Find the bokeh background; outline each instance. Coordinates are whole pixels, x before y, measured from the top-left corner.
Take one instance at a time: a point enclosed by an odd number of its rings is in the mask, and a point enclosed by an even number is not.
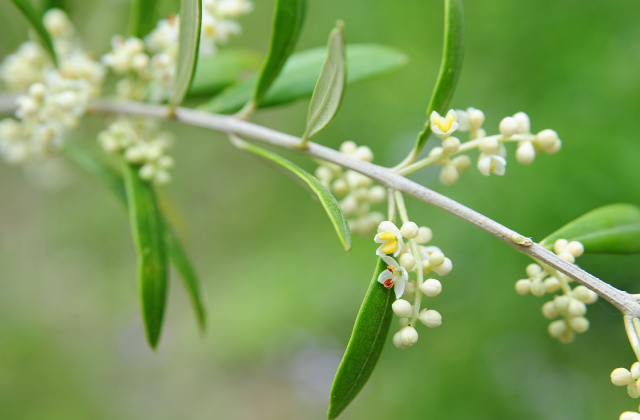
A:
[[[321,206],[290,179],[234,149],[221,134],[171,125],[177,137],[175,180],[168,189],[208,296],[209,330],[200,336],[185,292],[174,276],[163,338],[157,355],[146,348],[135,288],[135,258],[125,211],[103,186],[62,161],[54,178],[38,171],[0,165],[0,418],[28,420],[325,419],[329,390],[376,260],[372,239],[355,239],[353,251],[344,253]],[[537,240],[586,211],[612,202],[640,203],[638,118],[640,114],[640,4],[635,0],[466,1],[467,47],[463,72],[452,105],[457,108],[476,107],[486,111],[488,132],[496,132],[499,119],[523,110],[531,116],[533,131],[554,127],[564,142],[560,154],[539,156],[531,166],[518,165],[511,150],[506,177],[483,177],[474,169],[463,174],[459,183],[447,188],[438,183],[435,167],[414,176],[418,181]],[[636,402],[608,381],[611,370],[634,362],[618,311],[602,300],[589,307],[590,331],[568,346],[549,338],[540,308],[545,299],[516,295],[513,286],[530,260],[467,223],[426,204],[409,199],[410,218],[433,229],[434,241],[454,262],[454,271],[443,280],[444,293],[426,304],[444,314],[440,329],[421,329],[418,345],[406,351],[395,350],[390,340],[368,385],[343,415],[343,419],[390,418],[564,420],[616,419],[622,411],[637,409]],[[409,53],[412,62],[403,71],[349,88],[337,119],[316,140],[334,148],[347,138],[372,147],[378,164],[395,165],[408,151],[421,124],[442,54],[442,1],[312,0],[299,50],[323,45],[335,19],[344,19],[349,42],[378,42]],[[106,53],[112,33],[126,33],[129,2],[122,0],[89,1],[69,0],[71,17],[93,52]],[[624,290],[638,291],[639,256],[587,256],[578,261],[583,268]],[[230,44],[266,52],[273,1],[257,0],[255,11],[241,20],[245,33]],[[285,107],[261,111],[254,121],[292,134],[303,132],[307,101]],[[10,54],[25,37],[27,25],[8,1],[0,3],[0,55]],[[93,116],[75,137],[90,144],[104,121]],[[160,14],[178,10],[173,0],[164,1]],[[314,165],[292,156],[311,171]]]

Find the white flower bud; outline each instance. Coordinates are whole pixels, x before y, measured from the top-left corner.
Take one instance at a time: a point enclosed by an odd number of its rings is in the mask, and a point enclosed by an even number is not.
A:
[[[441,170],[439,177],[440,181],[445,185],[452,185],[457,182],[459,178],[459,174],[458,170],[454,165],[450,164],[445,164]]]
[[[413,239],[417,237],[419,232],[419,229],[417,225],[413,222],[408,222],[403,224],[401,228],[401,232],[402,236],[408,239]]]
[[[560,342],[564,344],[568,344],[572,343],[575,339],[575,334],[572,330],[568,329],[568,330],[558,337],[557,337]]]
[[[409,319],[407,318],[399,318],[398,324],[399,326],[399,328],[403,328],[407,326],[409,322]]]
[[[411,316],[413,312],[413,308],[411,304],[407,301],[403,299],[397,299],[392,305],[392,309],[397,316],[403,318],[407,318]]]
[[[475,130],[481,127],[484,122],[485,118],[484,112],[478,109],[470,108],[467,111],[469,122],[470,125],[473,130]]]
[[[531,278],[535,277],[541,273],[542,272],[542,268],[539,264],[531,263],[533,264],[529,264],[526,268],[526,274]]]
[[[388,221],[384,221],[379,224],[378,229],[378,233],[385,232],[395,232],[397,231],[397,227],[392,222]]]
[[[430,328],[436,328],[442,324],[442,318],[441,314],[437,311],[433,310],[426,310],[426,308],[420,312],[419,319],[423,324]]]
[[[534,160],[536,156],[536,152],[532,142],[527,141],[520,143],[516,151],[516,159],[519,163],[524,164],[531,164]]]
[[[322,165],[317,168],[316,167],[315,175],[319,180],[329,182],[331,181],[333,177],[333,173],[332,172],[328,167]]]
[[[144,164],[140,169],[139,171],[139,175],[142,179],[146,180],[150,180],[153,179],[154,175],[155,175],[156,171],[153,165],[148,164]]]
[[[558,338],[564,334],[567,330],[567,326],[564,320],[558,320],[549,324],[548,329],[549,334],[554,338]]]
[[[587,304],[593,303],[597,300],[598,296],[596,293],[581,285],[578,285],[573,290],[573,294],[575,298]]]
[[[634,380],[640,379],[640,363],[638,362],[636,362],[632,365],[631,370],[631,374]]]
[[[411,271],[415,267],[416,263],[415,259],[411,253],[405,253],[400,256],[399,261],[400,265],[406,269],[407,271]]]
[[[552,319],[556,318],[559,314],[555,308],[553,301],[547,301],[542,307],[542,313],[546,318],[551,319]]]
[[[339,204],[344,213],[347,217],[352,215],[355,214],[358,209],[358,205],[357,201],[353,195],[349,195],[339,202]]]
[[[460,155],[451,160],[451,164],[457,168],[458,172],[461,172],[470,168],[471,164],[471,159],[469,156],[465,155]]]
[[[586,305],[582,302],[576,299],[571,299],[568,306],[568,314],[573,317],[579,317],[585,315],[587,311]]]
[[[523,112],[519,112],[512,116],[516,121],[518,123],[518,127],[517,132],[525,134],[530,132],[530,119],[528,115]]]
[[[36,100],[40,101],[44,97],[46,90],[45,86],[43,83],[37,82],[38,83],[34,83],[29,87],[28,92],[29,96],[33,97]]]
[[[584,252],[584,247],[580,242],[576,241],[571,241],[573,242],[569,242],[565,250],[570,253],[576,258],[581,256]]]
[[[347,183],[344,179],[340,178],[338,178],[331,185],[332,189],[336,194],[341,195],[345,194],[349,191],[349,187]]]
[[[570,298],[567,296],[556,296],[553,301],[555,307],[558,312],[564,312],[568,307],[570,302]]]
[[[65,91],[58,95],[57,100],[58,104],[62,107],[68,109],[72,108],[77,105],[78,101],[78,97],[74,92],[70,91]]]
[[[26,96],[22,96],[17,99],[18,104],[19,108],[16,112],[16,116],[20,117],[27,116],[35,114],[38,110],[38,104],[33,98]]]
[[[132,163],[141,163],[143,162],[145,157],[143,152],[140,148],[136,147],[131,147],[126,150],[125,155],[126,160]]]
[[[349,155],[353,154],[356,150],[357,149],[357,145],[355,142],[351,141],[346,141],[341,144],[341,145],[339,149],[340,152]]]
[[[516,119],[512,117],[506,117],[499,123],[499,130],[502,135],[507,138],[513,136],[517,132],[518,128],[518,123]]]
[[[53,8],[47,11],[43,16],[43,23],[45,27],[52,37],[55,38],[68,37],[73,31],[73,27],[66,14],[62,10]]]
[[[374,230],[383,220],[384,222],[384,216],[382,213],[378,212],[373,212],[367,215],[368,222],[371,224],[371,230]]]
[[[427,243],[432,240],[433,235],[431,229],[427,227],[423,226],[419,228],[418,235],[415,239],[415,241],[419,244],[423,244]]]
[[[156,172],[154,179],[155,183],[159,185],[167,185],[171,180],[171,176],[169,172],[164,170],[160,170]]]
[[[444,263],[445,257],[443,253],[439,251],[436,251],[431,253],[428,261],[431,266],[431,267],[435,267],[439,266]]]
[[[559,139],[557,133],[553,130],[547,129],[540,132],[536,135],[536,139],[540,145],[544,149],[548,149],[554,145]]]
[[[131,66],[135,71],[140,72],[144,71],[149,63],[150,60],[148,55],[142,52],[139,52],[134,55],[131,59]]]
[[[561,252],[559,255],[559,257],[571,263],[573,263],[575,262],[575,258],[571,253],[564,251],[566,252]]]
[[[416,330],[412,326],[407,326],[399,331],[401,343],[407,346],[411,346],[415,344],[418,340],[418,334]]]
[[[500,148],[500,144],[497,139],[493,138],[489,138],[481,142],[480,146],[480,150],[485,154],[489,155],[493,155],[497,153]]]
[[[618,368],[613,370],[611,374],[611,381],[614,385],[619,386],[625,386],[631,382],[632,376],[628,369],[622,368]]]
[[[627,411],[627,412],[622,413],[619,418],[619,420],[640,420],[640,413],[635,412],[631,412]]]
[[[405,281],[405,290],[402,297],[408,300],[414,300],[415,298],[415,292],[417,287],[415,282],[413,281]]]
[[[568,244],[568,241],[565,239],[558,239],[554,244],[554,252],[559,255],[561,253],[564,251]]]
[[[486,132],[484,129],[480,128],[479,129],[472,131],[470,137],[473,141],[473,139],[478,139],[485,138],[486,136]]]
[[[420,290],[426,295],[430,297],[434,297],[440,294],[442,290],[441,282],[435,279],[428,279],[420,286]]]
[[[627,386],[627,392],[630,397],[635,399],[640,397],[640,393],[637,388],[637,382],[635,381],[631,381]]]
[[[443,140],[442,145],[443,148],[447,153],[452,154],[456,152],[460,149],[461,144],[459,139],[455,137],[447,137],[447,138]]]
[[[545,152],[549,154],[554,154],[561,150],[562,144],[562,143],[559,139],[555,142],[549,147],[545,149]]]
[[[554,277],[550,277],[546,279],[545,278],[544,283],[545,289],[547,293],[553,293],[560,289],[561,284],[560,283],[558,279]]]
[[[441,147],[435,147],[429,151],[428,155],[429,157],[433,156],[438,155],[444,152],[444,149]]]
[[[444,276],[450,273],[453,267],[452,262],[449,258],[445,258],[443,263],[440,265],[436,267],[432,266],[432,270],[441,276]]]
[[[387,192],[385,188],[381,186],[377,185],[370,188],[369,191],[368,197],[369,201],[373,204],[379,204],[385,201],[387,194]]]
[[[365,146],[359,146],[355,151],[352,156],[357,159],[369,162],[373,161],[374,156],[373,153],[369,147]]]
[[[546,290],[543,282],[539,280],[535,281],[533,281],[531,285],[531,292],[534,296],[539,297],[543,296],[546,292]]]
[[[582,333],[586,332],[589,328],[590,324],[588,320],[586,318],[582,317],[574,317],[569,319],[569,324],[573,330],[577,332],[578,333]]]
[[[400,331],[393,335],[393,342],[394,346],[400,349],[405,349],[409,347],[410,346],[406,345],[402,342],[401,335]]]
[[[528,279],[521,279],[523,280],[518,280],[515,284],[515,289],[518,294],[523,295],[530,293],[531,289],[531,281]]]

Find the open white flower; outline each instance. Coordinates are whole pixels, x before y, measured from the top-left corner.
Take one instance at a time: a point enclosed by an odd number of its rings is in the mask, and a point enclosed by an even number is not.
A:
[[[444,118],[436,111],[433,111],[430,116],[430,124],[432,132],[437,136],[443,139],[448,137],[458,128],[458,124],[457,120],[456,111],[450,109]]]
[[[379,233],[374,237],[374,242],[383,244],[376,251],[377,255],[384,258],[387,254],[393,254],[394,257],[398,257],[402,250],[403,241],[402,240],[402,235],[399,229],[392,222],[384,221],[379,225],[378,230]]]
[[[408,279],[408,274],[405,268],[401,267],[396,261],[397,260],[385,255],[381,257],[387,265],[387,269],[380,274],[378,278],[378,282],[388,289],[394,286],[394,291],[397,299],[400,299],[404,293],[405,283]]]
[[[494,173],[501,176],[505,174],[505,168],[507,163],[505,158],[499,155],[488,155],[482,153],[479,158],[477,166],[479,170],[483,175],[488,176],[492,173]]]

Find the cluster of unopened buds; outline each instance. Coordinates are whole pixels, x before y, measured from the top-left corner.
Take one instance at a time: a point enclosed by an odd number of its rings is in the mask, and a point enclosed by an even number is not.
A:
[[[90,99],[100,94],[101,87],[105,74],[105,69],[78,45],[75,35],[75,29],[64,12],[52,8],[43,15],[43,24],[51,35],[59,63],[59,69],[55,68],[51,59],[45,50],[32,40],[22,44],[16,53],[8,56],[0,66],[0,77],[11,90],[26,91],[24,95],[17,97],[16,119],[8,118],[0,121],[0,155],[7,161],[13,163],[22,163],[31,158],[43,158],[61,148],[65,133],[78,126],[80,117],[85,114]]]
[[[157,26],[144,40],[134,37],[125,38],[116,34],[112,39],[112,51],[102,57],[102,62],[113,70],[115,74],[125,76],[117,84],[116,88],[118,95],[124,98],[136,100],[147,100],[158,103],[169,99],[172,93],[178,56],[179,16],[174,16],[159,21]],[[246,0],[208,0],[203,3],[203,9],[199,58],[215,54],[218,45],[226,43],[230,36],[241,33],[241,27],[234,19],[253,10],[253,4]]]
[[[419,227],[413,222],[405,222],[400,229],[390,221],[384,221],[379,226],[374,241],[381,244],[376,253],[388,267],[378,276],[378,282],[388,289],[393,288],[397,300],[392,305],[392,310],[400,318],[399,323],[400,330],[394,335],[393,342],[396,347],[404,349],[414,345],[418,339],[418,334],[414,326],[418,320],[428,327],[433,328],[440,326],[442,322],[442,317],[438,311],[432,309],[420,308],[422,294],[431,297],[437,296],[442,291],[442,286],[439,280],[432,278],[423,281],[424,276],[428,276],[435,272],[440,276],[447,275],[453,268],[451,260],[445,256],[437,246],[423,246],[432,240],[432,231],[427,227]],[[409,272],[416,274],[416,280],[409,280]],[[407,243],[402,239],[407,238]]]
[[[374,185],[371,178],[351,170],[344,170],[339,166],[326,161],[316,169],[315,173],[317,178],[328,188],[341,198],[339,204],[345,216],[349,218],[349,227],[352,232],[365,236],[369,236],[384,219],[383,213],[371,211],[371,206],[383,203],[386,199],[387,193],[385,187]],[[353,158],[369,162],[373,160],[374,156],[370,148],[366,146],[358,146],[352,141],[345,141],[340,147],[340,152],[348,155]]]
[[[636,362],[632,365],[631,370],[627,370],[626,368],[616,368],[611,374],[611,380],[614,385],[619,386],[625,386],[630,397],[636,399],[640,397],[640,363]],[[640,412],[630,412],[628,411],[621,414],[619,418],[621,420],[640,420]]]
[[[172,133],[160,131],[154,121],[146,118],[119,117],[104,130],[98,134],[98,141],[106,152],[116,154],[122,154],[126,160],[132,164],[140,166],[139,173],[141,178],[163,186],[171,181],[170,169],[174,166],[173,158],[165,154],[172,142]]]
[[[562,293],[554,296],[553,300],[545,302],[542,307],[542,314],[549,319],[554,319],[562,315],[562,319],[551,322],[548,328],[549,334],[563,343],[567,344],[573,342],[576,333],[585,333],[589,328],[589,322],[584,316],[587,311],[586,305],[597,302],[598,295],[594,292],[581,285],[572,288],[570,283],[574,281],[551,267],[534,264],[527,265],[526,271],[528,278],[516,281],[515,288],[518,294],[525,295],[530,293],[538,298],[547,294]],[[579,242],[575,241],[569,242],[564,239],[558,239],[554,244],[554,252],[562,258],[572,263],[584,253],[584,246]]]
[[[469,108],[465,110],[450,110],[444,117],[434,110],[430,116],[430,126],[433,134],[442,139],[441,146],[433,148],[429,154],[429,159],[443,166],[440,173],[440,181],[447,185],[454,184],[459,179],[460,173],[467,169],[471,166],[471,157],[461,154],[477,147],[481,151],[477,163],[477,167],[481,174],[488,176],[492,173],[499,175],[504,175],[506,170],[506,149],[503,143],[510,142],[517,142],[516,160],[524,165],[532,163],[538,152],[544,151],[550,154],[558,152],[561,147],[561,141],[555,131],[548,129],[542,131],[537,134],[531,134],[530,125],[530,120],[527,114],[519,112],[512,116],[504,118],[499,125],[499,134],[488,136],[482,126],[486,118],[482,111],[474,108]],[[469,142],[463,143],[452,135],[456,131],[469,132]]]

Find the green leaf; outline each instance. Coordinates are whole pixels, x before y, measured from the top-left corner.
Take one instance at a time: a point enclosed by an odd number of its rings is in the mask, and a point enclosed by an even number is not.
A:
[[[384,346],[389,330],[393,312],[392,305],[395,300],[393,289],[387,289],[377,281],[379,274],[386,269],[386,264],[380,258],[375,270],[366,295],[358,314],[350,340],[340,365],[337,371],[331,391],[328,418],[333,419],[337,418],[358,394],[364,386],[373,372]]]
[[[164,221],[159,210],[154,189],[152,184],[141,179],[138,174],[139,168],[130,164],[123,159],[123,171],[127,195],[130,219],[134,243],[138,258],[137,269],[138,288],[141,302],[143,320],[148,342],[153,349],[157,347],[161,332],[166,304],[168,276],[166,249],[166,239]]]
[[[541,241],[540,245],[552,250],[556,239],[565,239],[569,241],[578,241],[582,243],[586,253],[617,254],[631,254],[640,252],[640,208],[630,204],[613,204],[598,208],[587,213],[564,226]]]
[[[176,75],[173,93],[169,101],[170,108],[172,109],[181,104],[188,90],[195,72],[200,39],[202,12],[202,4],[201,0],[182,0],[180,15],[179,40],[178,59],[176,67]]]
[[[169,256],[189,295],[201,330],[204,331],[206,324],[206,313],[202,288],[197,275],[177,235],[165,219],[165,229],[167,249]],[[127,196],[123,178],[119,173],[103,164],[73,144],[66,144],[63,151],[66,156],[86,172],[100,180],[114,193],[121,203],[127,207]]]
[[[328,45],[328,52],[327,57],[324,63],[310,102],[305,133],[303,137],[304,142],[326,127],[332,120],[338,111],[344,92],[346,76],[346,69],[345,46],[344,31],[342,22],[338,22],[337,26],[330,34]]]
[[[254,108],[260,104],[270,86],[277,77],[287,60],[292,53],[298,40],[303,24],[307,6],[307,0],[277,0],[274,13],[271,40],[268,55],[261,71],[253,93],[249,107]]]
[[[429,117],[434,110],[443,115],[446,111],[455,90],[460,73],[463,59],[464,45],[464,21],[463,0],[445,0],[445,24],[443,53],[439,75],[427,110],[427,114]],[[414,154],[416,157],[424,146],[431,132],[430,124],[428,119],[423,130],[418,136],[414,149]]]
[[[152,31],[155,27],[158,20],[156,9],[156,0],[132,0],[130,14],[129,31],[130,35],[142,39]]]
[[[311,97],[322,70],[323,63],[327,55],[327,47],[318,47],[295,54],[288,60],[281,73],[269,90],[260,104],[260,108],[281,105]],[[352,44],[346,46],[346,58],[349,69],[346,82],[347,86],[398,70],[408,63],[408,56],[397,49],[375,44]],[[255,78],[230,87],[201,108],[206,111],[217,113],[232,113],[239,110],[250,99]]]
[[[244,76],[259,69],[260,65],[260,58],[258,54],[250,50],[236,49],[222,49],[213,56],[201,57],[198,58],[195,74],[193,78],[187,96],[212,95],[233,84],[238,82]]]
[[[242,149],[253,153],[279,165],[294,174],[307,184],[317,196],[322,204],[330,219],[342,244],[347,251],[351,249],[351,235],[347,220],[336,199],[326,187],[324,187],[320,181],[310,174],[290,161],[276,154],[245,142],[235,143]]]
[[[42,14],[37,11],[29,0],[12,0],[32,26],[44,47],[50,55],[53,61],[55,66],[57,66],[57,58],[52,41],[43,23],[42,18],[43,18]]]

